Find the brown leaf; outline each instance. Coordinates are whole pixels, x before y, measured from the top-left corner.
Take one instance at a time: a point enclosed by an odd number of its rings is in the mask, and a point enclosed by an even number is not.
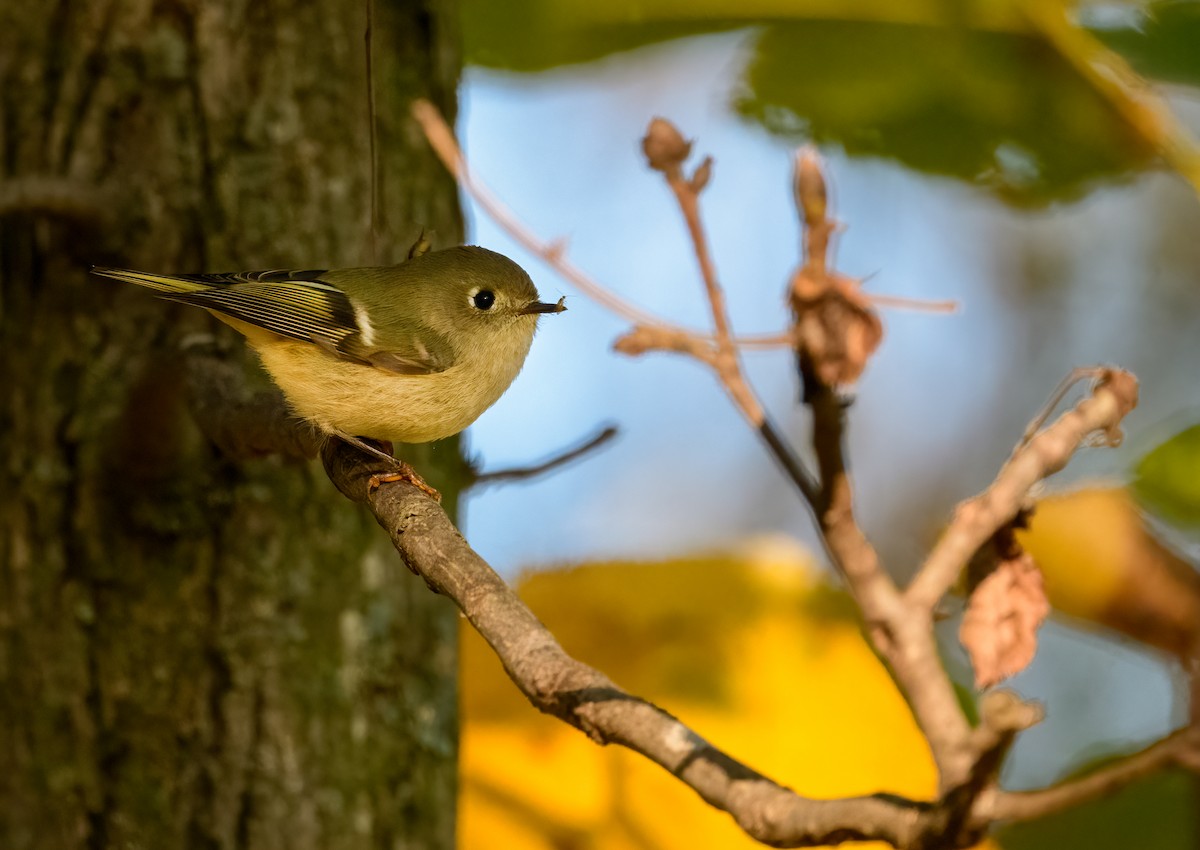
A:
[[[692,191],[697,195],[705,189],[711,180],[713,169],[713,160],[711,156],[707,156],[695,170],[689,182]]]
[[[1036,631],[1051,609],[1044,593],[1042,574],[1028,553],[1022,553],[1011,559],[1000,561],[992,572],[978,584],[970,597],[959,633],[960,640],[968,653],[974,668],[977,688],[988,687],[1023,670],[1032,661],[1037,649]]]
[[[808,376],[812,376],[820,385],[833,388],[854,384],[860,376],[870,356],[877,348],[883,337],[882,323],[854,279],[838,274],[816,274],[806,265],[797,272],[791,282],[789,300],[795,317],[796,345],[802,373],[806,376],[806,398],[815,388],[807,386]]]

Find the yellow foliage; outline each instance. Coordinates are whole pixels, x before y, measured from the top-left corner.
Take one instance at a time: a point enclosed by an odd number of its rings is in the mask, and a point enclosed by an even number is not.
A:
[[[793,545],[772,541],[726,555],[649,564],[609,563],[531,575],[519,582],[518,591],[573,655],[604,670],[618,684],[661,705],[729,754],[806,796],[822,798],[886,791],[928,800],[935,792],[936,778],[928,748],[885,670],[862,638],[849,601],[820,577],[809,557]],[[463,724],[460,847],[473,849],[518,847],[524,850],[756,847],[725,814],[712,809],[668,773],[618,746],[600,748],[574,729],[534,711],[510,682],[487,645],[464,625],[462,651]]]
[[[1143,643],[1180,655],[1186,654],[1200,636],[1200,577],[1190,565],[1162,544],[1148,529],[1141,512],[1125,487],[1083,489],[1039,500],[1027,531],[1017,534],[1022,546],[1032,555],[1044,575],[1046,594],[1057,611],[1114,629]]]

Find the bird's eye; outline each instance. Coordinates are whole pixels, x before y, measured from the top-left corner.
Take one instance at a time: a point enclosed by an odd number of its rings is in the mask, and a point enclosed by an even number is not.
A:
[[[478,309],[486,311],[490,309],[495,304],[495,294],[490,290],[483,289],[479,291],[472,296],[472,304]]]

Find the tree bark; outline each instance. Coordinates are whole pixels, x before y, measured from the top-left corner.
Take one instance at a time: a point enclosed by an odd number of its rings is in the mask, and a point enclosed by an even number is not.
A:
[[[363,4],[333,0],[49,0],[0,4],[0,611],[0,846],[7,848],[449,848],[453,845],[456,739],[456,612],[406,571],[372,519],[338,495],[318,465],[272,458],[235,463],[218,453],[189,416],[182,339],[201,331],[230,346],[233,368],[261,387],[267,380],[231,332],[205,314],[87,274],[91,263],[170,271],[287,267],[329,268],[370,262],[370,191]],[[421,225],[435,228],[445,245],[461,238],[456,193],[408,118],[407,101],[419,94],[453,115],[460,61],[453,11],[440,1],[377,3],[374,48],[384,222],[379,262],[400,259]],[[453,505],[459,447],[451,440],[410,457]]]

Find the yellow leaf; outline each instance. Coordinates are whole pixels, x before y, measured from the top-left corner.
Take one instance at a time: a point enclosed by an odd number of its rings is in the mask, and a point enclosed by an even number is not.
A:
[[[935,792],[936,778],[928,748],[885,670],[864,641],[847,598],[826,583],[797,545],[771,540],[726,555],[652,563],[611,563],[529,575],[518,590],[571,654],[604,670],[620,685],[663,706],[723,750],[804,795],[821,798],[886,791],[928,800]],[[460,847],[540,849],[573,848],[758,848],[726,815],[713,809],[666,771],[619,747],[599,748],[574,729],[534,711],[508,680],[489,649],[469,627],[463,627],[463,724]]]

